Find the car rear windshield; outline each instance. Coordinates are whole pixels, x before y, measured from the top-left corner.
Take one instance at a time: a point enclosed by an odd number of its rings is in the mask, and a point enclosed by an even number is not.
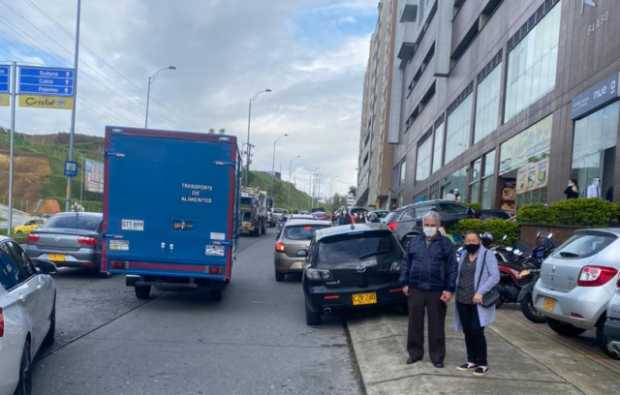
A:
[[[317,261],[320,266],[327,266],[369,258],[374,256],[391,260],[391,261],[402,258],[402,251],[396,242],[391,232],[378,232],[367,232],[360,234],[349,234],[330,237],[321,240],[318,247],[318,257]]]
[[[56,228],[75,229],[96,231],[103,220],[100,216],[92,215],[84,215],[76,214],[74,215],[64,215],[52,217],[42,228]]]
[[[591,256],[601,251],[615,240],[616,240],[616,236],[606,233],[581,233],[573,236],[562,245],[558,249],[554,254],[554,257],[561,258],[583,258]]]
[[[390,222],[396,221],[400,215],[401,215],[402,211],[393,211],[386,215],[385,220],[385,221],[389,223]]]
[[[284,238],[291,240],[311,240],[316,230],[321,229],[328,227],[327,225],[296,225],[292,226],[286,226],[284,233]]]

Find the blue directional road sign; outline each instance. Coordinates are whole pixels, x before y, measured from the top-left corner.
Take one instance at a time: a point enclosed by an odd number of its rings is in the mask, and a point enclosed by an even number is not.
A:
[[[19,93],[24,94],[63,96],[74,96],[74,78],[75,74],[73,69],[61,68],[33,67],[29,67],[21,66],[19,76]]]
[[[6,65],[0,65],[0,93],[7,93],[9,92],[10,82],[9,80],[10,76],[10,66]]]
[[[78,173],[78,163],[75,161],[70,161],[66,160],[64,166],[64,175],[67,177],[76,177]]]

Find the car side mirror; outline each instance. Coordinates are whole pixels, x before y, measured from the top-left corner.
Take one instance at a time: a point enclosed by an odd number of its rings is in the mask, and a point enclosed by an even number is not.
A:
[[[32,261],[38,273],[43,274],[53,274],[57,272],[57,268],[52,262],[45,260],[36,259]]]

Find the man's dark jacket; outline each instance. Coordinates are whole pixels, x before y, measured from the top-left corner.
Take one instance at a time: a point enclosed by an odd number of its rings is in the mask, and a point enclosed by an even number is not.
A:
[[[400,280],[401,284],[416,289],[427,291],[445,291],[454,292],[456,288],[456,282],[458,267],[455,251],[451,242],[444,236],[437,234],[427,247],[425,236],[421,235],[411,240],[408,251],[407,264],[402,266]]]

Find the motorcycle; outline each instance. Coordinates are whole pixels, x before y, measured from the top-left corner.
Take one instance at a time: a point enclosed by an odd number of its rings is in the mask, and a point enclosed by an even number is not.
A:
[[[535,307],[533,301],[533,289],[540,275],[542,263],[553,251],[556,247],[553,239],[553,235],[551,232],[544,237],[540,231],[537,235],[537,244],[528,260],[532,268],[522,270],[519,275],[523,282],[525,282],[519,293],[517,300],[525,317],[531,321],[537,323],[544,323],[546,319]]]

